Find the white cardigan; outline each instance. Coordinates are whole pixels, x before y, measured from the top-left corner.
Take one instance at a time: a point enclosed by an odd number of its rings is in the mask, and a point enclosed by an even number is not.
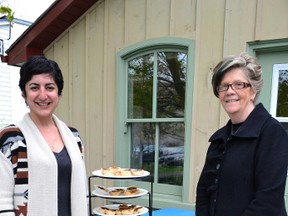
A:
[[[38,129],[27,113],[21,122],[16,124],[20,129],[24,136],[27,144],[28,170],[28,216],[58,216],[57,185],[58,174],[57,167],[57,162],[55,157]],[[72,165],[71,182],[71,208],[72,216],[83,216],[88,215],[87,182],[87,177],[84,162],[75,137],[65,123],[60,120],[53,114],[53,118],[57,126],[62,138],[71,160]],[[4,213],[4,215],[14,215],[14,213]],[[14,204],[15,206],[18,200],[14,200]]]

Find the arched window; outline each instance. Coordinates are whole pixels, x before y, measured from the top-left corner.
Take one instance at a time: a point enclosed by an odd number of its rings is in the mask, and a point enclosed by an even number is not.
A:
[[[185,202],[185,195],[184,188],[189,187],[189,164],[192,110],[192,87],[194,60],[194,41],[176,38],[162,38],[150,40],[137,44],[131,46],[121,51],[117,54],[117,109],[116,142],[117,156],[116,154],[117,163],[123,167],[142,168],[150,172],[154,180],[154,192],[153,190],[154,204],[158,202],[162,206],[165,202],[168,207],[167,200],[161,204],[161,197],[170,196],[170,201]],[[149,182],[141,181],[134,182],[149,189]],[[171,199],[172,195],[176,199]],[[155,202],[155,198],[159,200]]]

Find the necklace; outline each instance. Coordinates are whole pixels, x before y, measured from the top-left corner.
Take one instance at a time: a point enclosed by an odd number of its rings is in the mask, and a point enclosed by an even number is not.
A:
[[[235,135],[241,127],[243,123],[239,123],[237,124],[232,124],[231,126],[231,130],[230,134],[233,135]]]

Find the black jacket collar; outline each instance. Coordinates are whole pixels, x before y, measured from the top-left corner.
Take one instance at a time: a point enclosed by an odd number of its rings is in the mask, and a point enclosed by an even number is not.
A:
[[[234,136],[245,138],[258,138],[263,125],[271,116],[264,107],[262,103],[259,103],[250,114],[248,117],[241,126],[237,132]],[[229,120],[226,125],[217,131],[210,137],[209,142],[213,142],[219,139],[221,139],[225,140],[230,136],[231,126],[232,125],[231,120]]]

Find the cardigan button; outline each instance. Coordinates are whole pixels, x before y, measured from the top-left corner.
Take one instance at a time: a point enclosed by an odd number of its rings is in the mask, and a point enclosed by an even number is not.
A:
[[[217,171],[220,167],[220,164],[218,163],[216,166]]]

